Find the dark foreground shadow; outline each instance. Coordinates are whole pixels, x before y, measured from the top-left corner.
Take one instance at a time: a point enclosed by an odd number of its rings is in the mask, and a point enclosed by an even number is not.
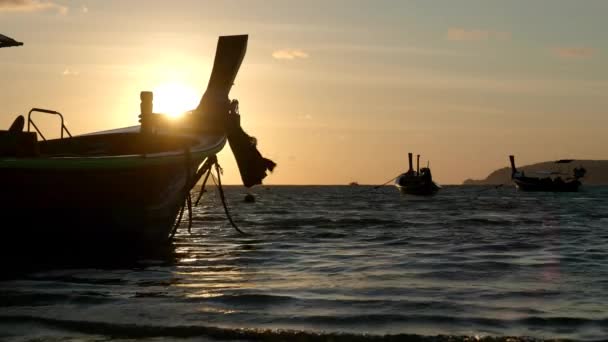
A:
[[[34,245],[23,246],[19,248],[6,249],[0,253],[0,266],[3,270],[0,274],[0,279],[8,279],[28,273],[39,271],[57,269],[89,268],[106,269],[134,269],[147,267],[151,264],[167,266],[174,265],[178,257],[175,251],[175,246],[171,243],[160,245],[153,248],[138,246],[113,245],[109,246],[101,243],[87,246],[66,244]]]

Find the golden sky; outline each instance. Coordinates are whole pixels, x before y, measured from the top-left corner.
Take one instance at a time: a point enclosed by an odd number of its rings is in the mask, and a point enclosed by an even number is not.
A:
[[[364,184],[379,184],[407,169],[407,152],[419,153],[430,165],[439,184],[460,184],[465,178],[482,178],[495,169],[508,166],[508,154],[515,154],[519,165],[560,158],[607,159],[608,89],[606,1],[418,1],[118,1],[0,0],[0,33],[24,42],[24,46],[0,50],[0,127],[8,127],[16,115],[26,113],[34,106],[62,111],[71,132],[75,134],[138,124],[140,90],[155,90],[155,110],[170,113],[195,108],[207,83],[219,35],[250,34],[248,51],[230,96],[239,100],[244,130],[258,138],[261,153],[279,163],[275,172],[265,180],[265,184],[346,184],[352,180]],[[228,147],[219,155],[229,183],[240,183],[238,170]],[[55,130],[51,121],[42,123],[46,130]]]

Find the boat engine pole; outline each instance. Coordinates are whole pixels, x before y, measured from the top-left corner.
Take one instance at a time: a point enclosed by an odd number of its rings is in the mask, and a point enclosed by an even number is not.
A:
[[[514,160],[514,156],[512,155],[509,156],[512,171],[512,175],[515,175],[513,174],[517,173],[517,171]]]
[[[417,158],[417,174],[421,173],[420,172],[419,163],[420,159],[420,155],[418,153]]]
[[[413,155],[412,153],[408,153],[409,168],[408,173],[414,172],[413,171],[413,160],[412,162]]]

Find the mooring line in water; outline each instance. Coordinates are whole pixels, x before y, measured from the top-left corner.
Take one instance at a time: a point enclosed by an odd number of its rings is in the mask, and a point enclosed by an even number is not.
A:
[[[500,184],[495,186],[483,189],[480,190],[475,193],[474,194],[475,197],[472,199],[476,199],[475,200],[479,198],[480,194],[485,192],[489,190],[497,190],[505,185],[506,184]]]
[[[182,221],[184,211],[187,205],[188,211],[188,231],[191,235],[193,216],[191,190],[192,185],[198,181],[204,172],[208,171],[207,177],[211,170],[212,161],[215,162],[215,155],[208,157],[203,165],[196,173],[193,182],[190,174],[191,154],[189,148],[184,149],[184,156],[186,167],[186,178],[185,189],[186,193],[183,204],[181,206],[178,218],[168,238],[170,242],[176,233]],[[204,191],[204,184],[203,189]]]
[[[192,201],[190,191],[187,196],[187,201],[189,218],[188,227],[188,233],[191,234],[192,223],[193,219],[192,206]]]
[[[191,233],[191,231],[193,219],[192,200],[190,192],[188,192],[188,193],[185,200],[183,205],[181,207],[177,221],[174,226],[168,239],[170,241],[172,240],[177,231],[177,230],[181,223],[183,216],[184,211],[187,205],[188,211],[188,233],[192,234]]]
[[[384,183],[373,187],[374,190],[379,188],[387,184],[395,179],[400,175],[402,174],[400,173],[401,174],[397,175],[394,177],[390,179]]]
[[[185,206],[182,206],[179,213],[178,219],[174,226],[168,239],[170,241],[172,240],[180,224],[182,219]]]
[[[181,206],[178,218],[168,238],[168,242],[172,240],[181,222],[186,205],[188,206],[188,212],[189,222],[188,229],[189,233],[191,232],[192,218],[192,208],[191,201],[190,188],[192,183],[190,174],[191,154],[190,150],[187,146],[184,150],[185,169],[186,175],[186,181],[184,186],[184,190],[186,193],[183,205]]]
[[[211,174],[211,167],[209,166],[204,165],[202,169],[203,170],[206,170],[204,171],[202,172],[206,172],[205,177],[201,186],[201,189],[197,198],[194,205],[197,206],[199,203],[203,195],[206,190],[205,189],[208,179]]]
[[[236,230],[243,235],[248,235],[240,229],[239,228],[234,222],[227,206],[225,196],[221,182],[221,177],[220,175],[222,171],[222,169],[218,162],[216,160],[215,164],[217,176],[217,184],[220,196],[224,209],[226,215],[228,219],[231,224],[235,229]]]
[[[188,210],[188,220],[189,218],[188,227],[188,233],[192,234],[191,233],[192,219],[192,209],[191,192],[191,188],[196,181],[192,182],[190,173],[191,157],[191,152],[189,146],[185,149],[186,173],[186,182],[185,189],[187,194],[186,195],[184,206],[187,204]]]
[[[216,185],[217,186],[225,213],[230,223],[240,234],[248,235],[238,227],[234,221],[227,206],[225,195],[221,182],[221,174],[223,171],[217,160],[216,156],[214,155],[207,158],[207,159],[196,175],[197,180],[201,178],[204,172],[205,176],[199,194],[195,202],[194,206],[198,205],[204,193],[207,182],[210,176]],[[191,233],[193,218],[193,211],[192,198],[189,189],[189,181],[187,181],[187,185],[188,191],[183,204],[180,210],[177,221],[174,226],[169,237],[169,241],[171,241],[175,235],[181,223],[186,206],[188,210],[188,232]],[[214,166],[215,166],[217,177],[217,183],[212,172]],[[187,179],[190,179],[189,174]],[[188,159],[187,154],[186,157]]]
[[[485,191],[498,189],[499,188],[503,187],[506,184],[500,184],[489,188],[483,189],[477,192],[478,194]]]

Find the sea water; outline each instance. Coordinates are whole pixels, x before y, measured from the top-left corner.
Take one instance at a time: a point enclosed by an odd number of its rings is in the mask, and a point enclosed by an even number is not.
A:
[[[435,197],[402,196],[394,187],[350,186],[275,186],[254,188],[255,203],[245,203],[243,187],[226,187],[228,202],[235,223],[249,234],[241,235],[228,224],[220,201],[212,189],[206,193],[200,206],[194,208],[191,234],[182,224],[171,251],[161,257],[144,258],[123,264],[103,265],[94,264],[58,265],[7,274],[0,281],[0,340],[69,339],[90,340],[119,339],[204,339],[343,340],[447,335],[476,337],[505,336],[591,340],[608,338],[608,187],[586,187],[579,193],[522,193],[510,187],[444,187]]]

